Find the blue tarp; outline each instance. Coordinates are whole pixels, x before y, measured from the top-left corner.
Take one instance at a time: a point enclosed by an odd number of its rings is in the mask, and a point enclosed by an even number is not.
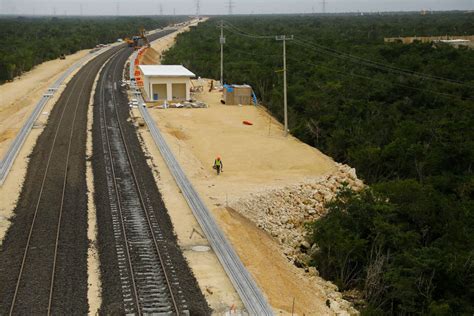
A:
[[[256,95],[252,89],[252,94],[254,105],[257,105],[258,103]]]

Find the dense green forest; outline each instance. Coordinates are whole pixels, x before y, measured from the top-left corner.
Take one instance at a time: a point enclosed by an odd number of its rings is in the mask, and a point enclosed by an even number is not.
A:
[[[62,54],[70,54],[82,49],[93,48],[98,44],[115,42],[119,38],[136,35],[140,27],[147,29],[154,29],[166,26],[171,22],[171,17],[150,18],[136,17],[93,17],[75,18],[57,17],[29,18],[21,17],[2,17],[0,21],[0,83],[10,80],[37,65],[45,61],[58,58]],[[173,21],[183,21],[184,17],[173,18]]]
[[[474,35],[474,15],[466,13],[437,13],[425,16],[415,14],[354,16],[266,16],[224,17],[226,41],[225,49],[225,81],[229,83],[247,83],[252,85],[262,103],[281,121],[282,117],[282,46],[272,35],[295,35],[294,40],[287,42],[288,68],[289,127],[293,135],[318,148],[336,160],[353,166],[369,187],[360,193],[344,188],[335,200],[327,205],[329,212],[323,219],[307,225],[311,241],[319,247],[310,260],[325,278],[333,280],[342,290],[357,289],[367,302],[361,309],[365,315],[474,315],[474,180],[473,176],[474,144],[474,50],[439,44],[384,44],[383,37],[446,35]],[[219,78],[219,19],[215,18],[179,36],[177,45],[165,54],[165,63],[183,64],[202,77]]]

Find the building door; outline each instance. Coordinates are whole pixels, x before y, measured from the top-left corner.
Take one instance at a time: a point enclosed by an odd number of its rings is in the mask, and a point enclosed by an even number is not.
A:
[[[186,84],[184,83],[173,83],[172,86],[172,92],[173,100],[185,100],[186,98]]]
[[[153,84],[152,87],[152,96],[154,101],[162,101],[167,100],[167,85],[165,84]]]

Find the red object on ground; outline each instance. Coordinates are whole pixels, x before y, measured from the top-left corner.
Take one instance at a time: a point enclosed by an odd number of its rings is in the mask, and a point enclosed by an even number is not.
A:
[[[246,125],[251,125],[249,126],[253,125],[253,123],[249,121],[243,121],[243,124]]]

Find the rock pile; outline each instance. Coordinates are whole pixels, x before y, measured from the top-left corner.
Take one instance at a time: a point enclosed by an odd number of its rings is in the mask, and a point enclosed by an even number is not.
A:
[[[360,190],[364,185],[362,181],[357,178],[355,170],[344,164],[337,164],[338,168],[335,172],[324,176],[308,180],[302,183],[278,189],[269,190],[253,194],[250,198],[239,200],[229,205],[234,209],[254,222],[259,227],[273,236],[283,247],[285,255],[291,260],[295,260],[300,253],[300,249],[310,249],[311,245],[305,240],[305,223],[316,220],[325,214],[324,204],[334,198],[340,188],[345,184],[356,190]]]
[[[254,222],[257,226],[270,234],[278,241],[285,256],[298,267],[304,269],[305,275],[314,281],[328,297],[327,305],[338,315],[353,315],[358,313],[352,308],[350,303],[343,299],[341,294],[335,285],[319,277],[318,271],[313,267],[308,267],[308,262],[312,253],[317,250],[317,246],[309,243],[306,238],[305,223],[316,220],[327,213],[323,204],[332,200],[342,186],[346,185],[355,190],[361,190],[364,186],[363,182],[357,178],[355,169],[343,164],[337,164],[337,171],[321,177],[310,179],[298,184],[276,189],[267,190],[253,194],[248,198],[238,200],[228,205]]]

